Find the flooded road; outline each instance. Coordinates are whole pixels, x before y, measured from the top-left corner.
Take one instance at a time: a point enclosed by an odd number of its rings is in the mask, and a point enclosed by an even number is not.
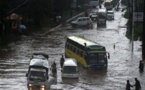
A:
[[[11,43],[7,46],[3,47],[0,51],[0,90],[27,90],[26,72],[27,72],[30,59],[31,55],[35,52],[43,52],[48,54],[51,62],[55,61],[59,61],[62,54],[64,54],[65,37],[69,35],[79,35],[97,42],[105,46],[107,50],[110,54],[110,58],[108,62],[108,68],[107,72],[103,71],[88,71],[79,66],[79,74],[80,72],[79,79],[77,80],[64,80],[63,85],[63,90],[125,90],[126,82],[127,79],[129,79],[131,84],[135,84],[134,78],[136,77],[140,80],[143,90],[144,90],[145,86],[145,73],[140,73],[138,69],[138,65],[140,60],[141,60],[141,46],[140,48],[141,42],[139,41],[135,41],[134,44],[134,54],[132,58],[131,55],[131,44],[129,40],[125,37],[126,29],[127,28],[119,28],[120,26],[124,26],[127,20],[125,19],[121,16],[122,12],[118,11],[119,12],[115,12],[115,20],[113,21],[107,21],[107,25],[106,28],[97,28],[97,26],[95,22],[92,29],[68,29],[68,27],[60,28],[53,32],[43,35],[22,36],[20,41],[15,42]],[[115,45],[115,48],[112,47]]]

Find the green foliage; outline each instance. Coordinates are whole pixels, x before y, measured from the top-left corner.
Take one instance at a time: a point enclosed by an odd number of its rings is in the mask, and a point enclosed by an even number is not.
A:
[[[134,26],[134,39],[135,41],[138,40],[139,37],[141,41],[142,39],[143,26],[143,22],[141,23],[135,23]],[[143,11],[144,7],[144,3],[143,5],[144,1],[145,0],[135,0],[135,6],[139,6],[134,8],[136,9],[134,10]],[[130,29],[131,27],[129,23],[129,22],[128,20],[127,27],[126,37],[131,40],[132,35],[131,31],[132,32]],[[129,19],[129,12],[128,9],[124,16],[125,18]],[[127,4],[127,8],[129,8],[129,4]],[[138,5],[136,3],[137,1]],[[128,3],[128,2],[127,1],[127,3]],[[131,23],[132,23],[132,22],[131,21]]]
[[[142,36],[143,28],[143,24],[141,23],[135,23],[134,28],[134,41],[138,40],[139,37],[142,41]],[[130,28],[129,24],[128,22],[127,27],[126,37],[131,40],[132,38],[132,31],[130,31],[131,26]]]

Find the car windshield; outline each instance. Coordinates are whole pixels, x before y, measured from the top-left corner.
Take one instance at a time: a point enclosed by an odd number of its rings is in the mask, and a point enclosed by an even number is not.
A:
[[[73,74],[77,73],[77,67],[75,66],[64,66],[63,69],[63,73]]]
[[[44,70],[40,71],[36,70],[36,71],[31,70],[29,74],[29,80],[33,81],[37,80],[35,81],[45,81],[46,77],[46,72]]]

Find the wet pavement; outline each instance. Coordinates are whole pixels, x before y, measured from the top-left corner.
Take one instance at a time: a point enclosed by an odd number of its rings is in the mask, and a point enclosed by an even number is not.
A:
[[[45,34],[40,33],[32,35],[33,36],[21,36],[21,40],[14,42],[10,43],[9,45],[2,48],[1,47],[0,54],[0,90],[27,90],[27,83],[26,78],[25,76],[28,69],[28,67],[31,55],[35,52],[43,52],[48,54],[50,58],[49,59],[51,63],[54,61],[59,62],[61,55],[64,54],[64,50],[65,40],[66,36],[71,35],[80,35],[97,42],[105,46],[111,57],[108,61],[108,68],[107,72],[103,71],[90,71],[86,70],[81,67],[79,67],[80,74],[78,80],[73,80],[69,79],[67,80],[63,80],[63,82],[62,86],[63,90],[125,90],[126,82],[127,79],[129,79],[131,84],[135,84],[134,78],[137,77],[140,81],[142,86],[142,90],[144,90],[145,86],[145,73],[140,73],[138,68],[139,62],[141,59],[141,46],[140,48],[141,42],[139,41],[135,41],[134,44],[134,54],[132,57],[131,49],[131,45],[130,40],[129,40],[125,37],[126,29],[127,28],[119,28],[124,26],[127,20],[125,19],[121,16],[122,12],[118,11],[119,12],[115,12],[115,20],[113,21],[107,21],[107,26],[105,27],[98,28],[95,22],[94,21],[93,28],[89,29],[73,29],[69,26],[56,29],[53,31],[49,33]],[[113,47],[115,44],[115,48]],[[46,29],[47,31],[47,28],[43,28]]]

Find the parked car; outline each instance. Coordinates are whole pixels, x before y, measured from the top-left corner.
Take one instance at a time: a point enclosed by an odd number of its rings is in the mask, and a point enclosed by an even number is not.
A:
[[[96,10],[92,11],[89,15],[89,17],[90,17],[92,21],[96,21],[98,17],[98,10]]]
[[[107,19],[110,20],[114,20],[114,11],[112,10],[108,10],[107,13]]]
[[[76,27],[83,26],[90,27],[92,24],[92,19],[91,21],[90,17],[80,17],[78,18],[74,21],[71,22],[72,27]]]

